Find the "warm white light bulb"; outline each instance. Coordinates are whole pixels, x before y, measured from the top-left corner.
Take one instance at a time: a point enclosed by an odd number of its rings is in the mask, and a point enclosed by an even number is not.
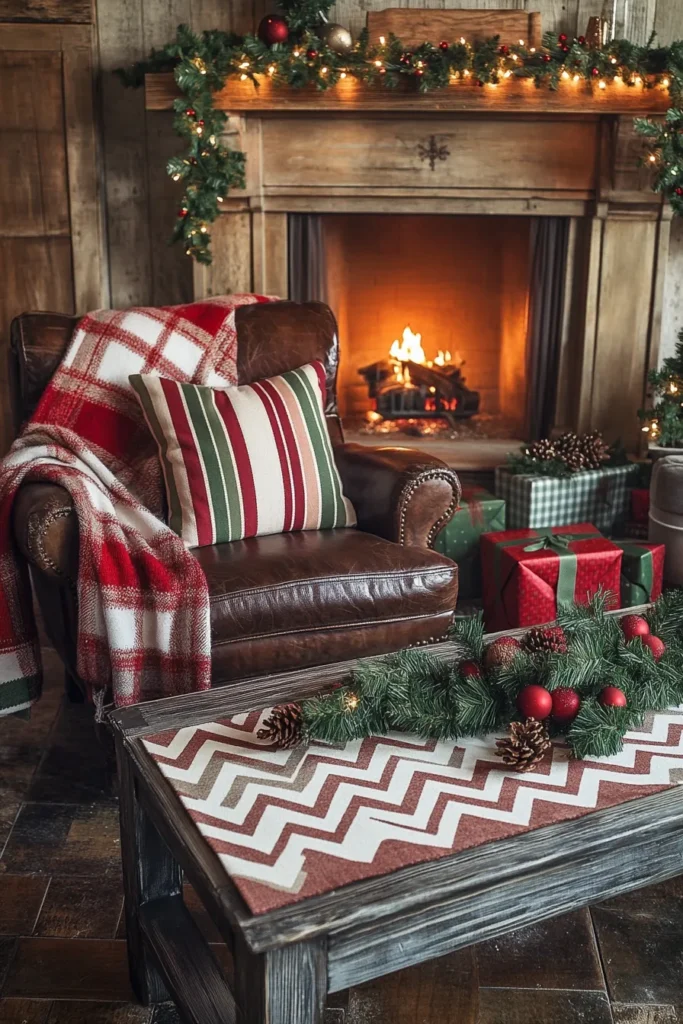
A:
[[[385,45],[386,41],[384,36],[382,34],[379,38],[380,45],[383,46]]]
[[[568,80],[570,76],[568,72],[565,70],[564,69],[561,76],[563,80]]]
[[[606,87],[606,81],[601,79],[599,82],[599,88],[604,90]]]
[[[461,37],[460,39],[460,43],[463,45],[467,44],[466,43],[466,41],[465,37]]]
[[[670,78],[666,77],[662,79],[662,85],[665,87],[669,87],[670,83]]]
[[[342,71],[340,74],[340,78],[344,80],[347,76],[346,72]]]

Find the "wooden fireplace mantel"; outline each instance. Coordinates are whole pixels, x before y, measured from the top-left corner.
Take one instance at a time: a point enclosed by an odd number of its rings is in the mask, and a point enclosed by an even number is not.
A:
[[[561,82],[556,92],[536,87],[531,79],[514,79],[481,87],[461,79],[444,89],[421,93],[409,83],[403,88],[387,90],[362,83],[350,77],[321,92],[313,86],[299,89],[278,87],[266,76],[258,76],[258,85],[249,80],[230,79],[214,96],[215,106],[232,114],[261,113],[282,114],[286,113],[355,112],[384,112],[398,115],[409,112],[432,113],[470,113],[556,115],[628,115],[663,114],[670,105],[668,91],[662,87],[628,86],[618,81],[601,90],[598,85],[584,80]],[[146,106],[148,110],[170,110],[174,101],[180,94],[171,72],[146,75]]]
[[[647,369],[657,363],[664,278],[668,255],[670,207],[651,191],[649,171],[638,164],[644,146],[633,130],[633,115],[663,115],[670,102],[665,89],[612,83],[603,90],[593,83],[564,81],[556,92],[536,88],[531,81],[510,79],[496,87],[457,82],[443,90],[421,94],[409,88],[391,93],[347,79],[325,92],[279,88],[267,79],[256,89],[251,81],[230,81],[215,97],[216,105],[229,113],[228,133],[247,156],[245,189],[228,197],[212,230],[213,265],[195,269],[195,296],[244,291],[288,295],[288,213],[359,213],[560,216],[571,218],[570,246],[565,293],[567,297],[556,426],[584,430],[599,429],[637,451],[641,435],[635,412],[643,402]],[[178,93],[172,74],[147,75],[146,102],[148,110],[170,110]]]

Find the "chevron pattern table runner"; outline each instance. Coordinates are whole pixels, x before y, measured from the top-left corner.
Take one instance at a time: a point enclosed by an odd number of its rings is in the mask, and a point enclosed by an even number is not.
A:
[[[557,742],[535,771],[522,775],[506,770],[495,754],[495,736],[452,742],[425,740],[399,733],[332,746],[318,742],[289,750],[276,750],[255,736],[269,709],[144,737],[143,743],[179,798],[191,819],[230,875],[252,913],[264,913],[343,886],[425,861],[433,860],[667,789],[683,781],[683,708],[649,716],[642,727],[627,734],[623,752],[615,757],[578,761],[570,759],[567,747]]]

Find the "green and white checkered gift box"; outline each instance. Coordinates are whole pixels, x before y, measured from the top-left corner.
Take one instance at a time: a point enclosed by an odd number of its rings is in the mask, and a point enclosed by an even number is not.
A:
[[[495,494],[506,501],[507,529],[542,528],[588,521],[605,534],[622,528],[628,517],[629,505],[628,481],[633,471],[632,464],[582,472],[561,478],[537,475],[513,474],[503,467],[497,468],[495,474]]]

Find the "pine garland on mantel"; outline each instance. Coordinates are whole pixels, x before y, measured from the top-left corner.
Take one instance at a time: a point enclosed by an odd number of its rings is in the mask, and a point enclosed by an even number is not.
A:
[[[513,78],[532,79],[536,86],[556,90],[562,80],[585,80],[602,87],[658,88],[668,90],[672,104],[663,123],[638,117],[634,124],[649,146],[645,161],[654,170],[653,189],[667,196],[676,214],[683,214],[683,111],[678,105],[683,95],[683,40],[663,48],[616,39],[603,48],[591,48],[585,39],[547,33],[540,49],[500,45],[497,37],[472,44],[464,40],[422,44],[409,50],[393,35],[382,43],[371,44],[365,31],[349,52],[341,54],[329,48],[319,36],[322,15],[328,12],[333,0],[284,0],[283,5],[290,32],[287,42],[269,46],[253,35],[241,36],[212,29],[196,36],[186,25],[179,26],[175,41],[151,53],[150,58],[118,72],[127,86],[141,86],[147,73],[172,71],[182,95],[174,101],[176,133],[187,143],[186,155],[168,160],[167,172],[185,187],[171,240],[183,242],[186,253],[205,265],[211,262],[209,227],[230,189],[244,187],[244,154],[222,144],[221,137],[227,114],[214,108],[213,95],[231,77],[257,84],[263,75],[281,87],[329,89],[345,77],[391,89],[408,79],[423,93],[463,82],[495,86]]]
[[[624,733],[642,723],[644,714],[680,705],[683,701],[683,590],[669,590],[652,605],[645,618],[626,614],[624,619],[606,613],[607,595],[599,593],[588,606],[568,606],[559,613],[557,627],[531,630],[521,643],[508,636],[487,646],[481,615],[457,620],[451,634],[458,654],[451,664],[422,649],[407,649],[388,658],[365,660],[346,682],[332,692],[274,709],[258,736],[285,748],[310,739],[338,743],[393,731],[413,732],[424,738],[447,739],[487,735],[519,721],[535,726],[534,717],[547,720],[550,736],[565,735],[572,754],[579,758],[614,755],[622,749]],[[544,713],[529,717],[519,696],[526,688],[549,699],[559,691],[566,713],[556,713],[555,701]],[[566,714],[567,698],[575,702],[571,714]]]

